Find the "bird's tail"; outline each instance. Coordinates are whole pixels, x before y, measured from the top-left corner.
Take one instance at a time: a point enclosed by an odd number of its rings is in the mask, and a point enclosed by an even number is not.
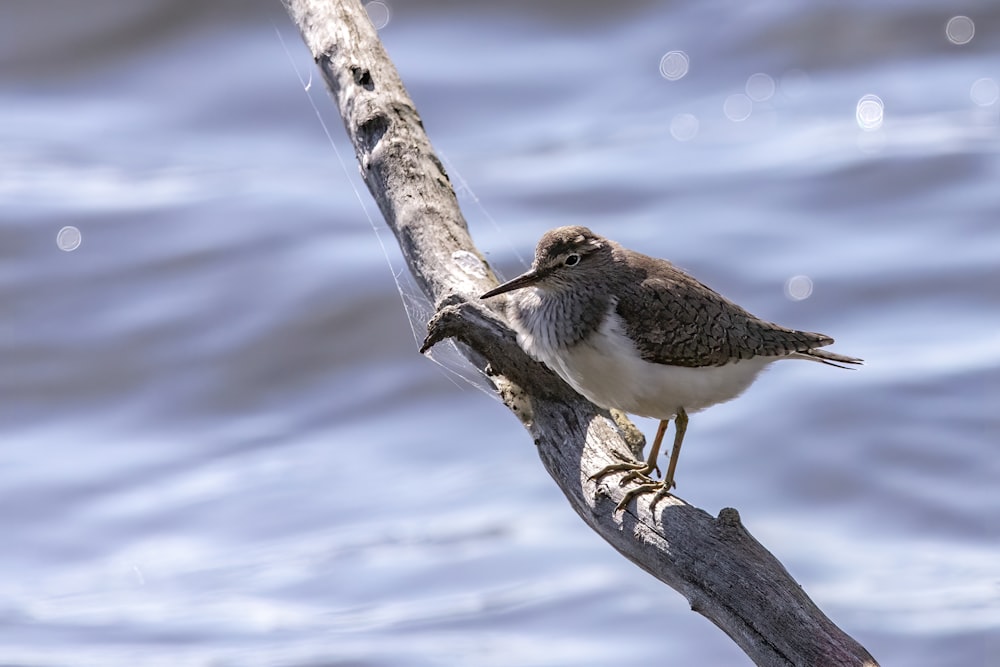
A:
[[[856,365],[860,365],[864,363],[862,359],[839,354],[816,348],[794,353],[790,356],[797,358],[815,361],[840,368],[849,368],[843,364]]]

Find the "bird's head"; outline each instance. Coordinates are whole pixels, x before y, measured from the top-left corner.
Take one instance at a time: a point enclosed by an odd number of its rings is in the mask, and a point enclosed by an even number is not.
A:
[[[559,291],[570,288],[578,288],[599,282],[603,267],[613,260],[611,243],[583,226],[566,226],[550,230],[543,235],[536,248],[533,264],[529,270],[517,277],[483,294],[480,298],[485,299],[507,292],[532,286],[547,291]]]

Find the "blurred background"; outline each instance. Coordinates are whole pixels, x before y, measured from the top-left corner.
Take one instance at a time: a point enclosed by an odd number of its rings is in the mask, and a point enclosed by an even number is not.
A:
[[[681,597],[622,558],[580,522],[543,469],[526,431],[444,344],[429,359],[416,352],[431,308],[418,293],[358,174],[344,129],[280,0],[5,2],[0,28],[0,659],[5,665],[590,666],[657,660],[677,665],[747,665],[746,656]],[[885,665],[1000,665],[1000,267],[1000,5],[977,2],[450,2],[385,0],[369,8],[459,192],[474,238],[503,276],[525,269],[539,235],[558,224],[582,224],[641,251],[671,260],[763,318],[837,337],[835,351],[867,359],[853,373],[810,364],[778,364],[740,399],[691,418],[677,494],[710,512],[732,505],[826,613]]]

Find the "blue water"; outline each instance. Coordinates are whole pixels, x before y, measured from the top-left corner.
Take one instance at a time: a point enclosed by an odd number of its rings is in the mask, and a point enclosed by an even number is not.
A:
[[[548,477],[525,431],[446,345],[428,359],[416,353],[430,307],[418,293],[357,174],[339,119],[279,1],[215,2],[8,2],[0,27],[0,484],[0,662],[11,665],[408,665],[749,664],[734,644],[675,593],[625,561],[581,523]],[[791,362],[773,367],[743,398],[692,417],[678,475],[680,496],[712,512],[732,505],[826,613],[885,665],[1000,665],[1000,196],[1000,105],[993,97],[1000,74],[1000,7],[979,3],[525,3],[389,3],[391,18],[381,33],[446,164],[479,246],[508,278],[523,269],[544,229],[574,222],[676,263],[764,318],[837,337],[836,350],[868,361],[855,373]],[[856,109],[864,94],[882,99],[882,127],[862,131]],[[688,54],[690,70],[676,82],[660,76],[660,58],[674,49]],[[958,14],[975,21],[971,42],[952,44],[945,27]],[[65,225],[81,231],[79,248],[62,252],[56,238]],[[812,288],[807,299],[789,298],[785,286]]]

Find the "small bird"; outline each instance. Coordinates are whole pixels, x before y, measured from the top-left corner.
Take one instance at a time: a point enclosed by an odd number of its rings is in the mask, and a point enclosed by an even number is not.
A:
[[[788,329],[756,317],[666,261],[635,252],[582,226],[564,226],[547,231],[539,241],[530,270],[480,296],[484,299],[511,292],[506,313],[524,351],[547,366],[578,392],[598,406],[661,420],[647,461],[628,461],[603,468],[592,480],[613,472],[629,471],[620,484],[639,479],[642,484],[625,495],[619,510],[638,494],[656,490],[653,504],[672,491],[679,453],[688,422],[688,415],[739,396],[768,364],[781,359],[806,359],[844,368],[840,364],[862,364],[862,360],[819,349],[835,341],[826,335]],[[669,420],[675,420],[675,437],[667,471],[659,483],[651,479]]]

